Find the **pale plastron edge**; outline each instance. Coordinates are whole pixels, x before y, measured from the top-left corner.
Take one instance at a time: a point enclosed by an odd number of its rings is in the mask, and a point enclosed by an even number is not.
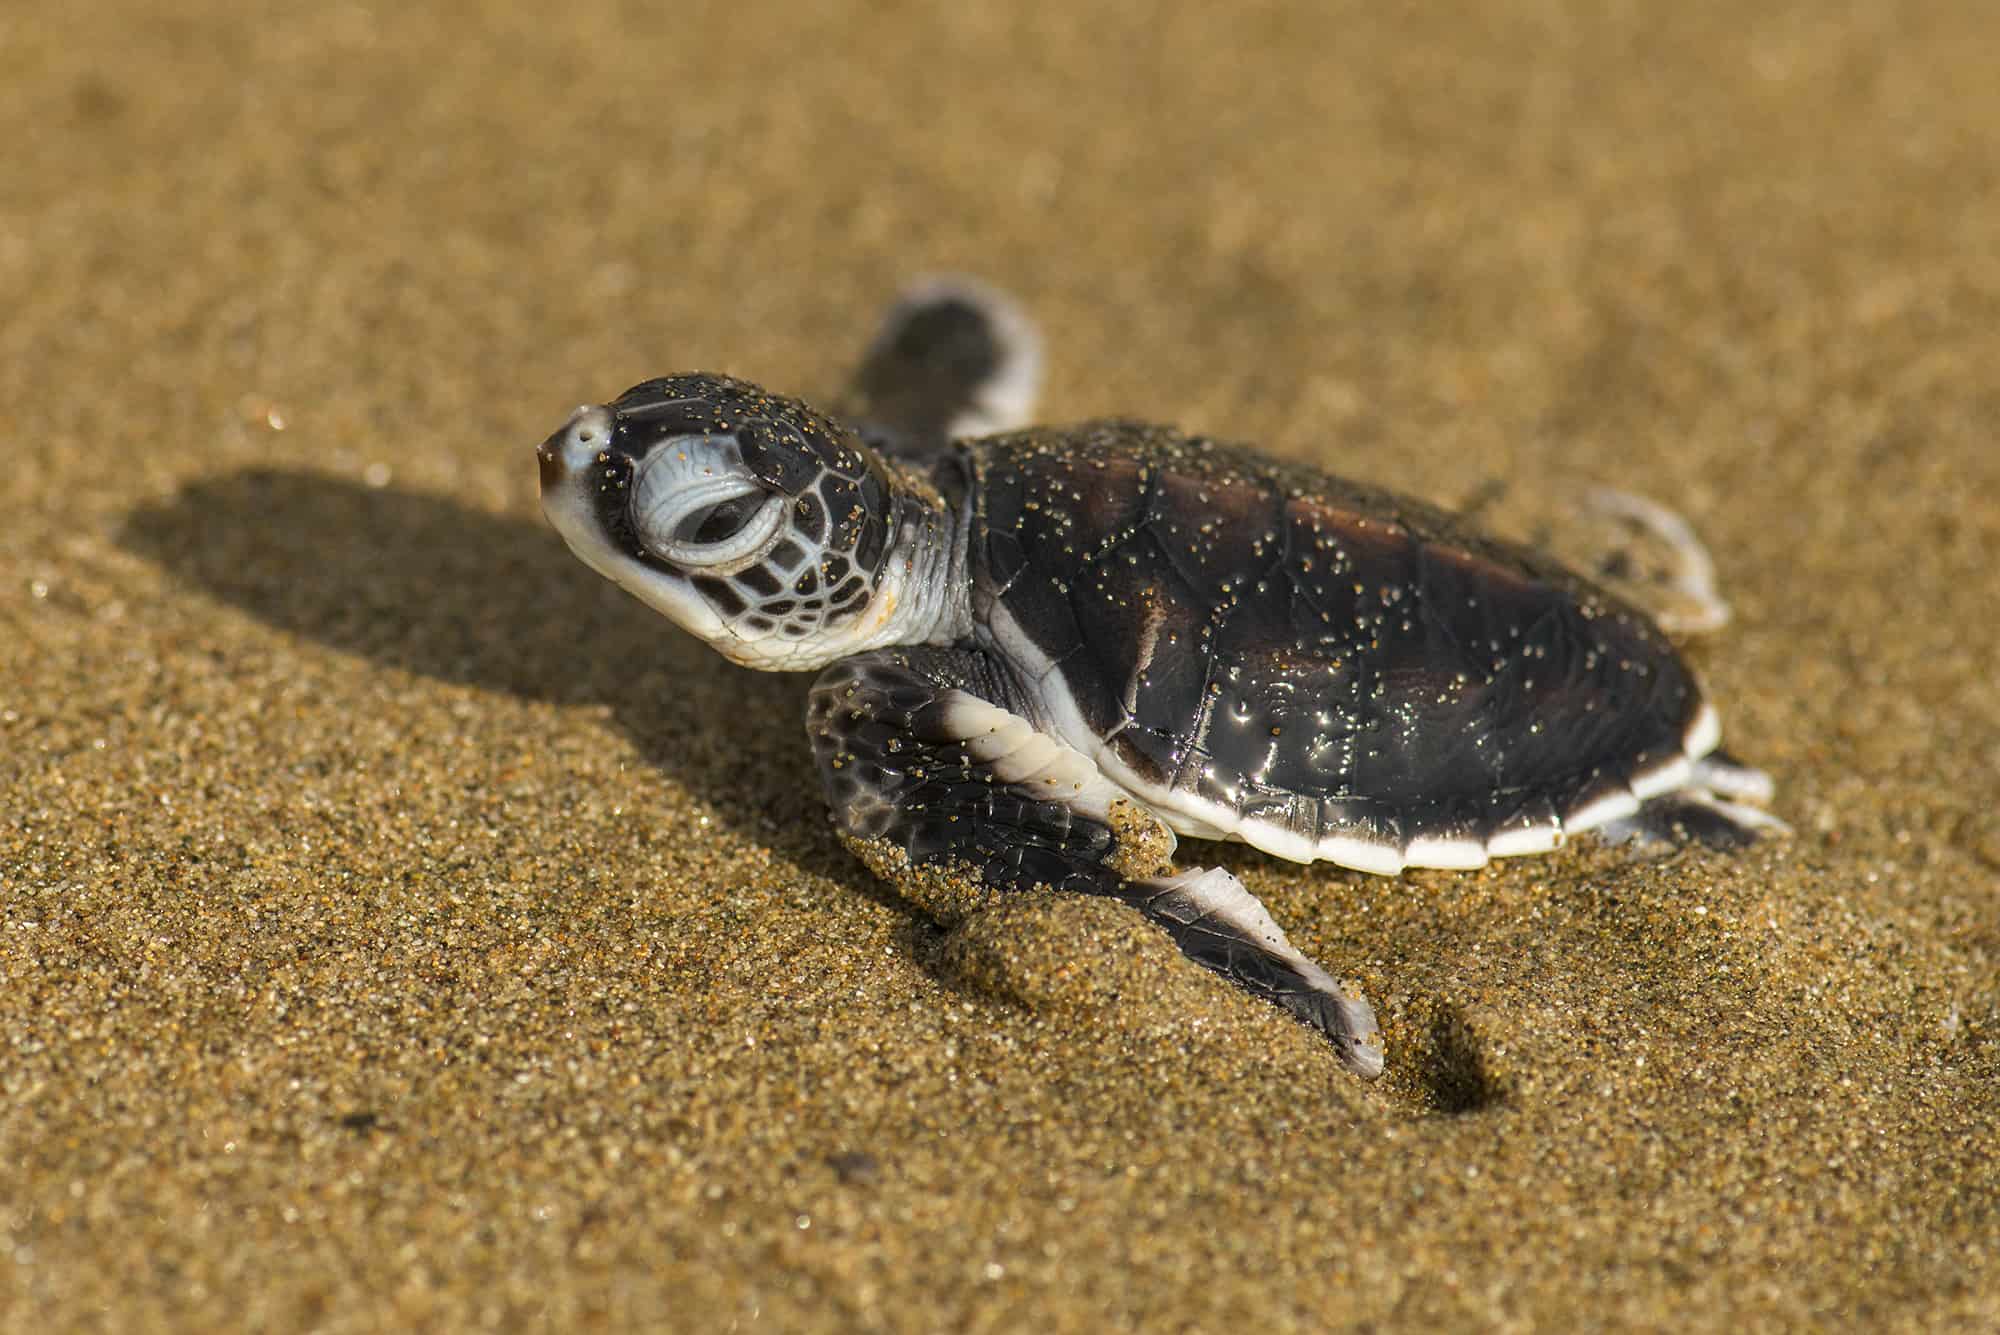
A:
[[[1411,868],[1474,870],[1492,859],[1550,852],[1573,836],[1634,815],[1648,799],[1672,792],[1707,797],[1705,779],[1714,776],[1733,787],[1722,795],[1757,800],[1770,794],[1770,780],[1756,770],[1702,763],[1720,742],[1720,720],[1712,705],[1704,702],[1684,733],[1680,752],[1636,772],[1627,785],[1548,821],[1534,821],[1496,832],[1484,842],[1463,837],[1415,834],[1402,845],[1340,833],[1312,841],[1289,828],[1242,818],[1241,814],[1183,791],[1161,791],[1150,785],[1085,724],[1056,667],[998,605],[989,618],[997,649],[1024,669],[1037,704],[1046,715],[1046,729],[1094,766],[1102,778],[1154,813],[1178,834],[1196,838],[1242,841],[1273,856],[1300,863],[1322,861],[1373,874],[1394,875]],[[1760,812],[1761,818],[1744,822],[1766,829],[1783,823]],[[1723,814],[1736,814],[1733,804]]]

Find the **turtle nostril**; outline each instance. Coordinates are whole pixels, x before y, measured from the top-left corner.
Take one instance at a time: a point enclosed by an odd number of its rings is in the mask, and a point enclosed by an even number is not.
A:
[[[601,406],[585,406],[577,409],[561,429],[546,439],[538,449],[545,483],[550,479],[552,467],[558,477],[564,472],[581,472],[612,446],[612,422],[610,413]]]

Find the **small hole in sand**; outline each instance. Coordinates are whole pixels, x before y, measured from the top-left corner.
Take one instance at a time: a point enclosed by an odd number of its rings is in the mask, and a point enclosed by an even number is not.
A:
[[[1487,1069],[1479,1036],[1454,1007],[1440,1006],[1433,1016],[1419,1060],[1419,1078],[1432,1108],[1439,1112],[1455,1115],[1477,1112],[1504,1102],[1504,1089]]]

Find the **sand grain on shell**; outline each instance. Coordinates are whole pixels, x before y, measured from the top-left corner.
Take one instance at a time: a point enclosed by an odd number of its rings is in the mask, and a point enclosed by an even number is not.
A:
[[[1511,5],[1079,9],[567,6],[560,15],[91,2],[0,19],[0,122],[12,127],[0,213],[0,1183],[0,1329],[680,1329],[1995,1328],[2000,1226],[2000,685],[2000,400],[2000,98],[1987,19],[1971,6]],[[1377,879],[1186,845],[1240,874],[1300,945],[1368,988],[1391,1056],[1382,1082],[1356,1082],[1308,1032],[1198,971],[1116,905],[1026,897],[926,912],[870,876],[827,829],[801,730],[805,683],[735,671],[572,562],[537,516],[530,449],[574,405],[671,369],[723,369],[803,393],[836,391],[880,304],[912,272],[970,268],[1016,291],[1049,329],[1052,416],[1142,412],[1458,503],[1493,491],[1530,506],[1569,479],[1642,491],[1684,510],[1712,544],[1737,623],[1696,654],[1738,752],[1773,771],[1796,838],[1745,854],[1640,860],[1587,845],[1474,873]]]

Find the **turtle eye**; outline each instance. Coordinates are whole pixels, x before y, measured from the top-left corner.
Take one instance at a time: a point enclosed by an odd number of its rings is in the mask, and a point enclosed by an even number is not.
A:
[[[787,502],[749,474],[741,462],[733,436],[689,436],[667,440],[657,445],[640,465],[632,486],[632,523],[640,543],[656,558],[677,566],[717,574],[733,573],[754,562],[776,541],[784,525]]]
[[[687,546],[709,546],[723,542],[735,534],[756,515],[760,507],[756,496],[748,495],[729,499],[691,513],[681,521],[672,538],[677,544]]]

